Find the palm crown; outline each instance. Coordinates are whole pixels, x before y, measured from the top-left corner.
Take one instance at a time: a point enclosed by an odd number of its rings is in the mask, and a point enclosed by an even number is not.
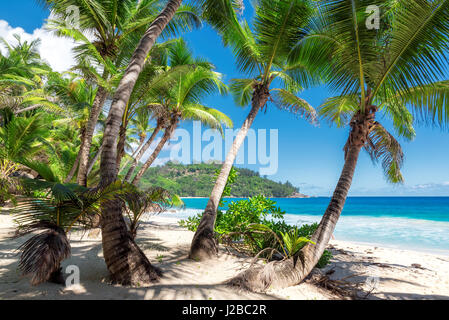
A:
[[[214,66],[208,62],[200,58],[194,58],[186,44],[183,40],[177,40],[175,45],[171,46],[168,54],[169,66],[164,73],[153,78],[153,86],[149,86],[145,101],[153,110],[165,110],[166,116],[178,118],[180,120],[199,120],[206,124],[212,128],[222,131],[222,126],[232,127],[232,121],[223,113],[217,110],[203,105],[202,100],[207,96],[217,91],[222,94],[227,93],[227,88],[221,80],[222,75],[214,71]],[[161,78],[165,78],[162,86],[161,83]]]
[[[310,120],[315,121],[315,110],[305,101],[295,95],[304,88],[319,82],[318,78],[310,73],[304,64],[295,62],[291,63],[288,59],[289,54],[294,47],[306,34],[306,28],[314,11],[310,1],[304,0],[287,1],[283,0],[262,0],[255,2],[255,16],[252,26],[245,20],[240,20],[236,11],[240,5],[239,1],[220,0],[216,1],[205,1],[204,17],[222,36],[224,44],[230,47],[235,55],[238,68],[250,77],[243,79],[232,79],[231,88],[237,104],[246,106],[251,100],[255,88],[258,84],[268,88],[277,80],[280,88],[271,88],[272,101],[280,108],[304,115]]]
[[[341,94],[326,100],[320,107],[320,113],[322,117],[335,123],[339,126],[351,125],[352,134],[358,118],[371,115],[369,128],[363,144],[374,160],[381,160],[388,180],[395,182],[403,181],[400,169],[403,159],[403,155],[400,145],[394,138],[374,117],[377,111],[392,120],[394,128],[399,135],[407,139],[413,139],[415,134],[413,127],[413,116],[407,108],[407,102],[419,101],[419,108],[433,108],[432,99],[421,99],[424,88],[429,92],[435,88],[434,83],[443,73],[441,66],[442,51],[445,47],[444,38],[440,36],[449,32],[448,23],[442,21],[438,14],[449,11],[449,5],[444,1],[435,1],[431,2],[415,0],[405,2],[397,1],[335,0],[320,3],[320,14],[314,20],[309,35],[300,40],[290,54],[289,60],[294,62],[301,61],[309,65],[311,69],[321,73],[330,87]],[[366,8],[372,4],[379,6],[382,13],[379,30],[366,28],[367,15]],[[347,147],[353,142],[350,137]]]

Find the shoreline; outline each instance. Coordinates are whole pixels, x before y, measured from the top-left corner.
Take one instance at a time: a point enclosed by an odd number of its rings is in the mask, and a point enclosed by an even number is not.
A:
[[[72,248],[72,256],[63,262],[62,266],[75,265],[80,268],[80,284],[64,288],[58,285],[47,283],[34,287],[30,285],[29,279],[21,276],[17,271],[18,258],[15,251],[27,238],[10,239],[14,229],[12,217],[7,215],[0,215],[0,255],[5,258],[0,259],[0,300],[5,299],[127,299],[138,300],[142,299],[183,300],[266,300],[334,300],[349,299],[350,297],[340,296],[319,286],[315,282],[307,280],[298,285],[283,289],[270,290],[263,294],[244,292],[221,284],[248,267],[253,258],[230,253],[221,245],[218,258],[210,261],[197,262],[187,258],[193,233],[178,226],[176,217],[151,216],[145,218],[135,240],[151,262],[162,270],[163,276],[158,282],[146,287],[130,287],[111,285],[108,281],[108,273],[102,255],[101,235],[91,237],[83,232],[74,232],[69,235]],[[449,257],[409,251],[391,249],[336,240],[332,240],[328,249],[334,254],[330,264],[322,269],[315,269],[313,274],[329,274],[329,279],[337,281],[346,281],[360,289],[359,299],[364,297],[368,293],[367,299],[398,299],[402,300],[421,299],[449,299]],[[376,285],[374,289],[370,287],[373,282],[373,278]]]
[[[348,246],[352,245],[357,246],[373,247],[391,250],[397,250],[402,252],[406,252],[432,255],[438,257],[449,257],[449,250],[439,249],[412,248],[398,247],[393,245],[389,246],[383,243],[369,242],[340,239],[333,236],[330,242],[335,242],[343,244]],[[171,217],[167,215],[171,213],[165,213],[158,216],[172,223],[176,223],[185,218]]]
[[[338,240],[401,250],[407,250],[440,255],[449,256],[449,221],[439,221],[402,217],[355,215],[341,216],[334,233],[334,238]],[[294,225],[311,224],[320,221],[322,215],[310,215],[285,213],[284,220],[288,225]],[[184,219],[202,212],[202,209],[191,208],[177,209],[172,208],[161,214],[160,216],[180,219]]]

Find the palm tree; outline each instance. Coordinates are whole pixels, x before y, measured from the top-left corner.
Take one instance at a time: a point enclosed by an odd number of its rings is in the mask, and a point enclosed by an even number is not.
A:
[[[91,112],[91,109],[95,101],[97,89],[91,86],[83,79],[75,79],[79,76],[70,72],[67,77],[66,77],[57,73],[50,73],[46,90],[52,93],[56,96],[57,101],[60,106],[64,106],[64,113],[65,117],[55,120],[53,125],[70,124],[77,129],[79,133],[80,149],[82,148],[86,140],[85,137],[88,123]],[[73,163],[72,167],[65,180],[65,183],[70,182],[74,176],[79,166],[81,155],[78,151],[78,155]]]
[[[146,103],[146,97],[159,90],[164,90],[181,76],[190,70],[191,64],[196,63],[202,64],[201,60],[193,58],[182,39],[176,39],[167,43],[163,46],[159,46],[162,50],[152,50],[152,55],[154,54],[156,59],[151,59],[151,64],[147,62],[144,67],[136,83],[133,93],[129,101],[136,100],[140,102],[140,106],[151,113],[152,120],[156,120],[156,126],[150,137],[133,158],[133,162],[123,180],[131,182],[131,178],[140,160],[151,145],[158,134],[161,130],[168,127],[170,118],[169,111],[165,106],[159,103],[153,104]],[[125,110],[125,115],[129,114],[128,110],[131,103],[129,102]]]
[[[231,148],[227,155],[213,189],[199,226],[192,241],[189,256],[194,259],[205,259],[215,256],[217,252],[214,237],[214,228],[219,202],[226,184],[227,178],[240,148],[249,130],[259,111],[271,101],[277,106],[303,115],[313,122],[315,118],[315,111],[306,101],[296,96],[303,86],[310,85],[314,81],[302,63],[292,63],[288,61],[288,55],[298,41],[304,37],[307,24],[313,12],[311,1],[301,0],[261,0],[256,3],[254,23],[252,27],[244,20],[239,20],[235,11],[239,1],[225,0],[211,0],[204,3],[204,17],[218,32],[222,36],[224,44],[231,47],[236,58],[239,69],[249,76],[244,79],[234,79],[231,88],[239,105],[246,106],[251,102],[251,109],[235,139]],[[271,88],[279,83],[280,88]]]
[[[163,110],[169,113],[164,117],[168,123],[166,127],[162,138],[153,152],[131,182],[137,186],[141,178],[157,157],[181,121],[188,120],[197,120],[202,122],[212,128],[217,129],[223,133],[222,126],[232,127],[232,121],[223,113],[215,109],[207,107],[201,104],[203,98],[216,91],[222,94],[227,93],[227,88],[221,81],[222,75],[212,70],[215,68],[208,62],[202,59],[193,57],[192,53],[183,40],[179,40],[176,45],[171,48],[170,53],[170,57],[171,73],[178,69],[181,73],[171,81],[167,82],[167,86],[155,86],[150,90],[146,100],[147,104],[156,110]],[[189,66],[194,66],[190,68],[185,68]]]
[[[0,126],[0,204],[4,203],[6,199],[14,199],[11,193],[15,193],[20,187],[20,185],[15,177],[20,169],[24,159],[27,159],[37,154],[42,147],[42,139],[47,135],[47,126],[40,114],[29,117],[18,117],[9,109],[5,108],[0,110],[3,120]]]
[[[133,130],[132,134],[135,134],[138,138],[138,146],[134,149],[132,154],[125,162],[121,167],[118,174],[122,173],[122,170],[126,168],[130,161],[134,160],[134,159],[139,151],[144,145],[148,134],[154,131],[154,129],[150,128],[151,110],[147,107],[139,107],[135,113],[135,117],[130,120],[132,127],[133,125]]]
[[[180,40],[170,40],[162,43],[157,44],[153,47],[142,71],[140,74],[124,112],[118,141],[117,165],[120,166],[121,160],[125,153],[124,147],[126,143],[126,134],[128,126],[132,119],[137,116],[139,110],[145,110],[148,112],[155,108],[149,105],[145,102],[145,98],[152,88],[161,86],[160,81],[166,83],[168,79],[163,78],[170,73],[166,72],[168,68],[167,63],[167,53],[173,45],[177,43]]]
[[[80,60],[87,59],[91,62],[99,65],[103,72],[99,77],[98,88],[94,103],[86,129],[85,139],[80,150],[80,160],[77,180],[79,184],[86,185],[88,161],[92,138],[101,111],[108,96],[108,90],[104,85],[111,76],[110,71],[111,64],[117,67],[126,64],[137,43],[149,25],[153,22],[161,8],[160,1],[150,0],[135,1],[129,0],[98,1],[72,0],[45,0],[44,3],[51,8],[52,12],[55,16],[54,20],[50,21],[49,27],[56,30],[59,35],[69,37],[81,43],[75,50]],[[181,7],[177,14],[167,27],[165,34],[169,35],[194,28],[200,24],[194,7],[186,5]],[[70,17],[71,11],[67,9],[71,6],[76,6],[79,10],[79,28],[68,26],[66,22]],[[94,36],[93,43],[87,38],[86,33]]]
[[[9,107],[16,115],[42,107],[48,110],[55,111],[61,111],[61,109],[49,99],[48,95],[43,89],[44,79],[50,71],[50,67],[42,60],[38,52],[39,40],[34,40],[30,42],[22,40],[19,35],[14,35],[17,43],[11,44],[0,37],[0,42],[6,47],[7,51],[5,55],[0,54],[0,108]]]
[[[442,109],[434,102],[444,102],[427,98],[438,94],[438,86],[433,82],[443,75],[441,64],[449,33],[446,17],[449,13],[449,2],[442,0],[429,2],[420,0],[396,1],[376,1],[383,13],[380,30],[368,30],[365,26],[367,5],[374,2],[362,0],[339,0],[330,2],[322,2],[320,6],[321,15],[317,16],[316,27],[295,49],[291,55],[292,60],[305,58],[309,64],[322,71],[329,85],[341,95],[326,100],[320,108],[321,116],[340,126],[349,126],[349,135],[345,148],[344,166],[330,202],[316,231],[311,238],[317,245],[308,244],[302,249],[301,262],[295,263],[291,259],[280,262],[272,262],[265,266],[247,270],[229,282],[256,291],[298,284],[307,276],[318,261],[327,245],[342,211],[351,185],[360,152],[364,148],[375,161],[381,161],[387,179],[395,184],[404,181],[400,171],[404,157],[399,143],[375,118],[378,113],[392,120],[394,128],[398,135],[410,140],[414,138],[413,118],[406,106],[406,102],[416,102],[415,107],[425,110]]]
[[[42,146],[41,140],[45,137],[47,126],[40,114],[30,117],[16,117],[11,111],[6,115],[7,110],[3,109],[4,117],[2,126],[0,126],[0,178],[5,179],[12,175],[17,169],[22,160],[29,158],[38,152]]]
[[[168,110],[163,107],[159,108],[153,105],[150,110],[151,110],[151,114],[152,118],[156,120],[156,126],[153,130],[151,135],[143,145],[137,150],[135,155],[133,155],[132,160],[133,161],[124,178],[124,180],[130,182],[133,174],[140,160],[144,155],[154,141],[158,133],[165,128],[169,127],[169,115]]]
[[[24,79],[26,84],[26,79],[30,79],[35,75],[44,73],[50,69],[42,60],[39,54],[38,49],[41,41],[37,39],[29,42],[27,41],[23,41],[20,36],[16,34],[14,37],[16,39],[17,43],[13,45],[7,42],[4,38],[0,38],[0,41],[7,50],[6,56],[0,53],[0,74],[2,77],[2,82],[9,78],[11,81],[20,79]]]
[[[100,186],[104,188],[117,180],[117,139],[124,111],[131,95],[135,84],[144,65],[147,56],[159,36],[171,20],[180,6],[183,0],[170,0],[167,5],[151,24],[138,45],[119,84],[109,111],[103,138],[103,147],[100,166]],[[126,225],[123,217],[119,199],[112,201],[108,201],[102,205],[102,218],[101,222],[103,250],[105,261],[113,281],[122,284],[145,284],[150,283],[158,279],[160,275],[134,241],[126,229]]]

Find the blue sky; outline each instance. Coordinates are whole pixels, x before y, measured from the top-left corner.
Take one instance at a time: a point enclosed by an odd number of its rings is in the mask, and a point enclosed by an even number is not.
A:
[[[347,138],[348,130],[331,127],[326,123],[321,123],[319,127],[313,127],[303,120],[295,118],[293,115],[270,106],[266,114],[260,113],[255,122],[253,129],[277,129],[279,136],[279,167],[277,173],[269,177],[277,181],[289,181],[300,188],[302,192],[313,195],[327,196],[332,193],[343,165],[343,154],[342,150]],[[379,164],[374,166],[366,153],[362,154],[358,165],[350,195],[355,196],[381,195],[386,196],[402,195],[407,196],[449,196],[449,172],[448,168],[449,150],[449,134],[433,128],[417,127],[417,138],[411,143],[403,141],[402,145],[406,158],[403,173],[406,181],[404,185],[394,186],[386,182]],[[50,13],[37,5],[36,0],[23,0],[21,1],[1,1],[0,6],[0,37],[13,28],[23,28],[18,30],[36,37],[43,34],[42,25]],[[225,82],[232,78],[239,78],[243,77],[235,68],[232,54],[229,49],[223,47],[220,38],[207,26],[184,36],[196,55],[207,58],[217,66],[217,70],[225,75]],[[231,96],[221,97],[217,95],[206,99],[205,104],[222,110],[232,118],[236,127],[240,127],[249,110],[236,107]],[[330,94],[324,86],[302,92],[300,96],[316,107]],[[69,59],[66,46],[55,44],[56,49],[49,49],[49,59]],[[193,125],[186,123],[182,127],[190,131]],[[251,9],[248,4],[245,15],[251,15]],[[259,165],[246,165],[246,167],[257,169]],[[161,158],[167,155],[161,153]]]

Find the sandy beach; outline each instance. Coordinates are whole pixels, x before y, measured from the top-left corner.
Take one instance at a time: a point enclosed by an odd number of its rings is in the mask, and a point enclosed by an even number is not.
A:
[[[99,235],[94,236],[79,232],[71,234],[72,257],[63,262],[63,266],[76,265],[80,271],[80,284],[66,288],[53,284],[44,284],[34,287],[29,284],[29,279],[22,277],[17,270],[18,258],[16,250],[25,238],[10,239],[14,232],[14,224],[11,216],[0,213],[0,299],[167,299],[202,299],[206,300],[229,299],[326,299],[340,299],[345,298],[329,288],[312,281],[313,277],[325,276],[332,281],[348,283],[359,288],[355,294],[359,299],[449,299],[449,256],[371,246],[335,240],[332,241],[329,248],[334,256],[330,265],[323,269],[314,272],[311,278],[300,284],[286,289],[269,291],[265,295],[239,291],[221,284],[248,266],[251,258],[231,254],[222,246],[218,260],[202,263],[187,259],[187,254],[193,233],[178,226],[177,219],[164,217],[152,217],[143,223],[138,235],[137,241],[151,261],[163,271],[163,276],[159,282],[147,287],[122,287],[108,284],[106,266],[102,258],[101,239]]]

